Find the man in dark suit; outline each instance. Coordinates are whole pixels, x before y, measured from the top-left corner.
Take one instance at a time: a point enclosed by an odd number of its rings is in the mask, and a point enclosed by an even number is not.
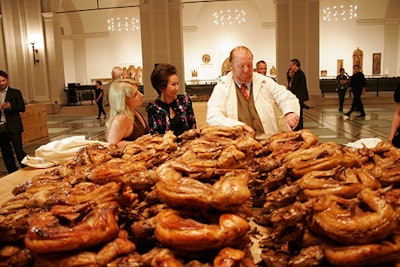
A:
[[[300,68],[300,61],[297,59],[292,59],[291,58],[289,67],[293,72],[294,73],[292,79],[291,85],[288,89],[299,99],[300,107],[300,115],[299,122],[295,129],[294,130],[296,131],[302,129],[303,129],[303,109],[308,107],[304,102],[308,101],[309,99],[308,90],[307,88],[306,77],[304,73]]]
[[[18,169],[15,162],[14,151],[22,168],[25,166],[21,163],[26,154],[23,150],[22,141],[22,137],[23,127],[20,112],[25,112],[25,104],[20,90],[11,88],[8,85],[8,74],[0,69],[0,121],[5,123],[5,127],[3,131],[0,132],[0,146],[4,163],[7,169],[8,173],[12,173]]]
[[[347,92],[352,92],[353,94],[353,100],[351,108],[347,113],[345,113],[346,116],[350,116],[352,112],[356,110],[357,109],[360,113],[361,114],[357,117],[364,117],[366,116],[365,112],[361,98],[361,94],[362,95],[366,93],[366,80],[364,75],[360,70],[360,66],[356,64],[356,65],[353,66],[353,74],[350,78],[350,83]]]

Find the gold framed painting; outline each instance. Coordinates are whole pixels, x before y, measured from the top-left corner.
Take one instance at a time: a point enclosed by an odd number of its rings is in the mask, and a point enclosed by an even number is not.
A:
[[[337,59],[337,74],[341,73],[340,72],[340,69],[343,68],[344,64],[343,66],[343,59]]]
[[[351,67],[354,67],[354,65],[358,65],[360,67],[360,71],[364,70],[363,69],[363,51],[358,47],[357,49],[353,51],[353,66]]]
[[[373,72],[372,70],[373,75],[379,75],[381,72],[381,53],[373,53],[373,61],[372,66],[373,66],[372,68]]]
[[[211,56],[208,54],[204,54],[202,57],[202,62],[205,64],[209,64],[211,60]]]

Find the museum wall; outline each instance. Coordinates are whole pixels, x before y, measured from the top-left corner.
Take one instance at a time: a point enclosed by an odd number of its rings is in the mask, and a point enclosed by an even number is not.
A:
[[[384,54],[384,25],[358,25],[356,21],[345,22],[321,22],[321,30],[320,35],[321,39],[320,44],[320,70],[327,70],[327,76],[337,76],[337,60],[343,60],[343,66],[350,75],[352,71],[353,60],[352,56],[354,51],[358,48],[363,51],[363,67],[362,69],[365,75],[372,75],[372,57],[373,53],[379,53]],[[389,69],[382,69],[381,74],[389,74]],[[398,71],[394,70],[390,70],[392,75],[398,75]]]
[[[275,49],[275,37],[273,0],[266,1],[229,1],[229,8],[246,10],[247,21],[243,24],[230,26],[213,25],[212,20],[212,15],[215,11],[226,9],[227,5],[221,2],[214,3],[210,2],[204,3],[184,4],[183,13],[183,28],[185,77],[180,80],[192,80],[192,70],[198,71],[197,79],[204,80],[214,80],[220,75],[222,62],[229,56],[229,50],[238,45],[247,45],[253,52],[255,60],[263,59],[268,63],[268,73],[271,67],[276,64]],[[61,14],[63,29],[63,48],[66,83],[75,82],[88,85],[94,78],[109,78],[111,68],[115,65],[126,67],[130,65],[142,65],[140,31],[118,32],[111,32],[107,30],[107,18],[119,16],[139,17],[139,8],[134,6],[129,8],[109,9],[92,12],[87,11]],[[344,22],[326,22],[321,19],[320,36],[320,70],[326,70],[328,76],[336,76],[338,59],[343,60],[343,65],[349,74],[351,73],[353,51],[358,48],[364,52],[363,70],[366,75],[372,75],[372,58],[374,53],[381,53],[381,75],[398,76],[400,72],[398,46],[395,54],[396,62],[395,67],[385,67],[385,36],[385,30],[387,26],[383,20],[384,12],[366,12],[361,5],[360,16],[355,20]],[[399,45],[398,20],[395,24],[397,32],[390,41]],[[80,16],[80,24],[76,26],[71,16]],[[203,55],[210,55],[210,61],[203,62]],[[321,1],[322,6],[327,1]]]

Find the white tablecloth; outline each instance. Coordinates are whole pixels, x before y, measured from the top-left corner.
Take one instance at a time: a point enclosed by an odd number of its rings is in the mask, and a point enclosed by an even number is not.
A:
[[[100,143],[101,145],[108,146],[109,144],[104,142],[93,140],[86,140],[84,136],[73,136],[61,140],[53,141],[47,144],[41,146],[35,150],[35,156],[31,156],[27,155],[23,160],[22,163],[28,166],[36,168],[48,168],[57,165],[61,164],[72,159],[76,156],[78,151],[83,147],[95,143]]]

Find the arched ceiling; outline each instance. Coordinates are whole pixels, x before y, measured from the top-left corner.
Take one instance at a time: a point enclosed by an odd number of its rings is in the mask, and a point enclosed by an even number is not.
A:
[[[78,34],[84,32],[84,24],[89,22],[82,16],[90,17],[87,12],[77,12],[84,11],[108,10],[131,7],[139,7],[141,0],[51,0],[41,0],[42,8],[42,12],[68,13],[68,18],[72,33]],[[195,26],[196,18],[193,13],[203,10],[206,5],[211,3],[222,5],[232,2],[240,2],[244,5],[250,4],[257,7],[255,12],[261,17],[263,22],[273,22],[275,19],[274,5],[276,0],[188,0],[180,0],[188,8],[185,10],[190,10],[190,16],[184,16],[184,26]],[[373,0],[353,0],[353,2],[359,6],[359,15],[358,19],[364,20],[375,19],[383,19],[398,20],[400,9],[400,0],[383,0],[379,1]],[[320,0],[320,7],[334,4],[338,0]],[[198,17],[201,12],[198,12],[197,15]],[[345,2],[350,0],[341,0]]]
[[[83,0],[85,1],[79,0],[41,0],[42,8],[43,12],[67,12],[80,11],[101,9],[114,8],[119,8],[137,6],[139,5],[139,0]]]
[[[68,12],[82,10],[109,8],[116,8],[138,6],[141,0],[65,0],[41,0],[43,12]],[[367,16],[374,16],[374,14],[382,14],[386,13],[391,17],[398,16],[400,1],[396,0],[382,0],[378,1],[374,0],[353,0],[354,3],[364,7],[366,17]],[[245,0],[181,0],[182,4],[201,3],[206,4],[209,2],[229,2],[240,1],[245,2]],[[262,10],[267,2],[273,3],[277,0],[251,0],[257,3]],[[327,3],[334,4],[337,0],[320,0],[321,5]],[[265,11],[270,13],[270,10]]]

